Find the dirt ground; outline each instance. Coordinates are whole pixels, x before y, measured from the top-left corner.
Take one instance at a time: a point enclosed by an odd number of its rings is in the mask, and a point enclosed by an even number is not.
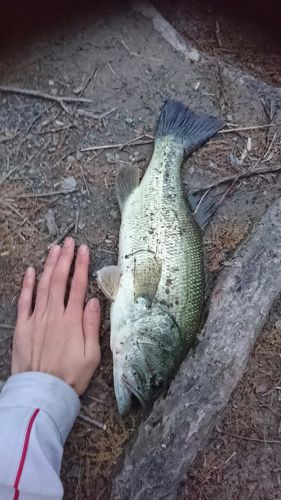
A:
[[[171,23],[201,51],[201,60],[197,63],[186,60],[169,45],[154,28],[152,22],[126,4],[79,1],[17,1],[3,2],[0,27],[0,168],[0,379],[9,375],[12,327],[15,320],[16,300],[23,272],[28,263],[35,265],[40,274],[49,244],[67,233],[90,246],[92,257],[89,295],[96,294],[102,301],[103,317],[101,336],[102,363],[82,402],[82,414],[106,424],[106,430],[98,429],[91,423],[78,419],[66,445],[62,468],[66,500],[108,498],[110,491],[110,477],[124,446],[143,416],[138,407],[123,421],[117,414],[112,384],[112,368],[109,344],[109,307],[96,285],[96,271],[104,265],[116,263],[120,218],[114,192],[114,181],[119,164],[135,162],[143,172],[152,151],[151,136],[163,100],[171,95],[197,109],[222,115],[230,128],[247,127],[237,132],[221,134],[193,156],[183,168],[184,189],[191,190],[230,175],[236,176],[256,169],[278,167],[280,163],[280,127],[273,125],[281,122],[280,99],[280,51],[274,35],[254,20],[238,13],[233,17],[219,6],[204,8],[202,2],[191,2],[188,11],[179,6],[157,5]],[[249,362],[249,367],[224,413],[209,443],[180,488],[178,499],[281,499],[280,321],[281,305],[278,301]],[[221,204],[205,235],[205,245],[212,284],[225,262],[266,208],[281,192],[278,174],[266,174],[230,182],[210,192]],[[35,90],[37,95],[3,92],[4,86]],[[61,101],[68,96],[75,97],[75,102]],[[56,225],[48,223],[51,214]]]

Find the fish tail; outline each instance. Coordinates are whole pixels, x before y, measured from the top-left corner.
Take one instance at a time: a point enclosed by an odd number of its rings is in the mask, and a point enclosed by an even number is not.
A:
[[[219,118],[211,116],[198,114],[192,111],[181,102],[173,100],[167,100],[162,109],[156,129],[156,138],[168,136],[181,143],[188,154],[205,143],[220,130],[224,126],[224,122]]]

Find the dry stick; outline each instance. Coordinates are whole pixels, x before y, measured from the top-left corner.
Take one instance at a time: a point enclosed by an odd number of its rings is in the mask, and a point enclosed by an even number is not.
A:
[[[0,344],[8,340],[11,340],[13,336],[14,335],[10,335],[2,339],[0,339]]]
[[[15,326],[7,324],[0,324],[0,329],[14,329],[15,327]]]
[[[22,195],[17,196],[18,199],[32,198],[36,198],[49,197],[59,195],[67,195],[77,191],[76,187],[75,189],[69,190],[63,190],[47,192],[39,193],[33,193]]]
[[[28,218],[22,216],[22,214],[11,204],[13,203],[3,202],[2,202],[4,205],[5,206],[13,212],[25,223],[26,223],[31,226],[34,230],[38,232],[39,231],[37,227],[33,224],[32,223]]]
[[[126,44],[124,40],[122,40],[121,43],[129,54],[129,55],[134,57],[138,57],[141,55],[133,51],[131,51],[127,44]]]
[[[75,94],[79,94],[80,97],[84,92],[88,85],[92,79],[96,74],[97,73],[97,69],[96,69],[88,76],[89,77],[85,79],[84,83],[83,83],[77,88],[74,91]]]
[[[84,171],[82,165],[80,165],[80,168],[84,184],[85,188],[87,192],[88,198],[90,195],[90,194],[86,179],[84,173]]]
[[[76,211],[75,225],[74,230],[75,234],[77,234],[78,230],[79,213],[79,210]]]
[[[252,130],[261,129],[267,128],[275,126],[279,126],[281,125],[281,121],[279,124],[279,122],[277,123],[273,123],[261,125],[257,125],[240,127],[235,128],[225,129],[219,131],[218,134],[222,134],[229,133]]]
[[[120,150],[124,149],[123,148],[132,144],[133,145],[137,145],[136,141],[140,141],[138,140],[145,138],[151,140],[152,143],[154,141],[154,137],[149,135],[150,134],[143,134],[139,136],[138,136],[131,140],[125,143],[121,146],[120,145]],[[146,142],[143,143],[146,144]]]
[[[93,119],[100,120],[104,118],[115,111],[116,109],[115,107],[103,113],[97,114],[98,113],[93,113],[90,111],[79,109],[77,111],[78,116],[80,116]]]
[[[2,183],[7,179],[17,170],[18,170],[18,167],[15,167],[13,168],[5,174],[4,174],[0,180],[0,187]]]
[[[100,429],[105,430],[106,430],[106,425],[101,423],[100,422],[85,415],[81,414],[79,414],[78,417],[79,418],[84,421],[93,425]]]
[[[197,188],[191,191],[191,194],[195,194],[199,192],[212,189],[220,185],[224,184],[228,182],[235,181],[235,182],[240,179],[247,178],[251,177],[252,176],[274,173],[281,171],[281,166],[276,167],[268,169],[258,169],[254,171],[251,171],[235,175],[225,177],[208,185],[203,187]],[[186,182],[183,183],[186,184]]]
[[[81,102],[88,103],[92,103],[92,100],[87,98],[71,96],[57,96],[46,93],[32,89],[28,89],[15,87],[11,86],[0,86],[0,92],[12,93],[25,95],[31,97],[35,97],[56,102],[61,105],[65,112],[69,112],[68,108],[63,104],[66,102],[70,103]]]
[[[151,140],[136,142],[132,142],[136,140],[132,140],[127,143],[111,144],[110,144],[99,146],[94,146],[81,149],[81,152],[94,151],[106,149],[123,148],[126,146],[133,146],[150,144],[155,141],[153,139],[149,139]]]
[[[10,141],[11,141],[16,138],[19,134],[19,132],[16,133],[10,136],[1,138],[0,140],[0,144]]]
[[[217,427],[218,428],[216,428],[219,433],[223,433],[232,437],[236,437],[235,438],[253,442],[261,443],[265,444],[276,444],[281,445],[281,440],[265,440],[257,438],[253,438],[244,436],[226,431]]]
[[[48,247],[49,250],[53,245],[61,243],[61,242],[72,230],[75,226],[75,221],[68,226],[67,227],[60,236],[51,243]]]
[[[67,130],[76,126],[74,124],[70,124],[68,125],[67,125],[56,128],[49,129],[33,133],[35,134],[33,135],[45,135],[49,133],[56,133],[60,132],[64,130]]]

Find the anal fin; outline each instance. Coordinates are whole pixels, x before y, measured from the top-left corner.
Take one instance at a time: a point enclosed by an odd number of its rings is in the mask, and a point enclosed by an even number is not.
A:
[[[119,168],[116,180],[115,188],[118,201],[121,213],[128,198],[135,188],[139,186],[139,171],[137,167],[133,166],[123,166]]]

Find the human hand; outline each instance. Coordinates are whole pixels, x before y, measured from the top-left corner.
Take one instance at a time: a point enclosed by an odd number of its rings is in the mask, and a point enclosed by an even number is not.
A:
[[[28,268],[24,278],[18,305],[18,316],[13,341],[12,364],[12,374],[28,371],[36,371],[49,373],[63,380],[75,389],[79,396],[85,391],[100,361],[99,329],[100,323],[100,307],[98,299],[91,299],[84,308],[84,303],[88,282],[89,250],[86,245],[81,245],[77,254],[68,302],[65,307],[65,300],[66,288],[71,266],[74,257],[75,241],[71,238],[67,238],[62,248],[57,244],[52,247],[46,260],[43,273],[39,281],[34,309],[32,311],[32,301],[35,284],[35,272],[34,268]]]

